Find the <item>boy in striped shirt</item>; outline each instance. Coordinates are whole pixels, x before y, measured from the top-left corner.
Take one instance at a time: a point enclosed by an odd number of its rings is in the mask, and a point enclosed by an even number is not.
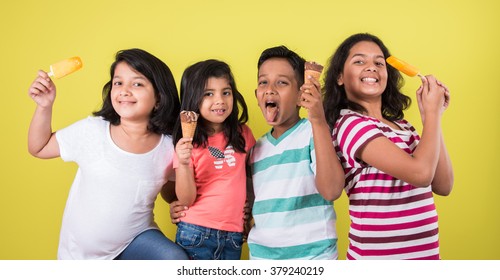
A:
[[[319,82],[311,77],[306,77],[311,83],[304,84],[304,59],[284,46],[266,49],[261,55],[258,62],[258,86],[255,93],[260,108],[268,124],[272,126],[271,130],[259,139],[250,154],[249,161],[253,184],[254,203],[252,212],[254,224],[249,233],[248,242],[251,259],[337,259],[338,255],[337,250],[336,217],[332,201],[340,197],[344,183],[344,174],[333,147],[329,128],[324,115]],[[308,110],[308,119],[301,119],[299,112],[301,106]]]

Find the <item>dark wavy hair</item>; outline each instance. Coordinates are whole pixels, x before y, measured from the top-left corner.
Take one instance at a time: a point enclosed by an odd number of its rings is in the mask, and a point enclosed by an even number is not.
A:
[[[349,55],[351,48],[359,42],[365,41],[372,42],[378,45],[382,51],[385,58],[390,57],[390,52],[381,40],[376,36],[366,33],[359,33],[350,36],[343,42],[339,46],[328,62],[328,68],[325,74],[323,93],[324,93],[324,108],[327,121],[332,130],[342,109],[349,109],[359,112],[367,112],[364,107],[354,102],[347,99],[344,85],[339,85],[338,81],[343,71],[344,65]],[[411,105],[411,99],[400,91],[401,87],[405,84],[402,76],[398,70],[389,65],[387,68],[388,76],[387,85],[382,95],[382,113],[383,117],[391,121],[399,120],[404,117],[403,111]]]
[[[303,58],[293,51],[282,45],[283,46],[278,46],[269,48],[263,51],[260,55],[257,66],[259,70],[261,66],[266,60],[273,58],[283,58],[287,60],[292,67],[294,71],[296,77],[297,83],[299,87],[303,85],[304,81],[304,69],[305,59]]]
[[[152,110],[148,126],[148,130],[154,133],[172,135],[175,123],[180,111],[180,103],[176,84],[171,71],[165,63],[153,55],[141,49],[127,49],[118,51],[110,69],[110,79],[104,86],[102,92],[103,104],[100,110],[93,113],[94,116],[100,116],[114,125],[120,125],[120,117],[112,106],[111,96],[112,82],[116,66],[120,63],[124,62],[147,78],[152,83],[155,93],[156,104],[155,109]]]
[[[209,78],[223,78],[227,79],[232,90],[233,98],[233,106],[231,114],[223,121],[223,131],[227,141],[227,145],[232,145],[235,150],[239,152],[245,153],[245,140],[242,134],[243,130],[242,125],[248,121],[248,111],[246,103],[242,95],[238,90],[229,65],[225,62],[213,59],[198,62],[186,68],[182,77],[180,90],[181,110],[192,111],[200,113],[200,106],[204,97],[205,88]],[[200,114],[198,120],[197,128],[193,138],[193,146],[206,147],[208,143],[208,136],[214,133]],[[182,131],[179,116],[175,126],[173,137],[174,145],[182,138]]]

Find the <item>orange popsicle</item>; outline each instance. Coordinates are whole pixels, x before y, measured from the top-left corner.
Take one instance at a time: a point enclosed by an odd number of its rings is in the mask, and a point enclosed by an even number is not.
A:
[[[398,70],[411,77],[415,77],[417,75],[421,76],[418,69],[415,67],[393,56],[389,56],[386,60],[388,64],[389,64]]]
[[[50,72],[47,74],[56,78],[61,78],[78,70],[83,66],[81,59],[77,56],[76,56],[58,62],[54,64],[50,65]]]

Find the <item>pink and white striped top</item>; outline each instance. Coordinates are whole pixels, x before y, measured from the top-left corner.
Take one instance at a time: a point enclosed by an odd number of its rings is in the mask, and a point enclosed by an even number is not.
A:
[[[381,171],[355,157],[356,152],[372,139],[379,137],[386,137],[407,153],[412,154],[420,139],[413,126],[404,120],[395,122],[402,130],[395,130],[378,120],[344,108],[334,127],[332,138],[336,150],[344,169],[346,182],[345,190],[349,198],[349,210],[351,222],[349,234],[349,245],[347,253],[347,259],[439,259],[438,219],[431,187],[418,188]]]

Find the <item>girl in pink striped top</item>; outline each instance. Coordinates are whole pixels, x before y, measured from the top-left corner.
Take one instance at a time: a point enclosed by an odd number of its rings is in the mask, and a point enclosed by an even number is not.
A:
[[[411,99],[400,91],[403,81],[401,74],[393,67],[386,65],[385,59],[391,54],[378,37],[364,33],[350,36],[338,48],[331,58],[325,77],[325,113],[333,134],[332,138],[345,172],[346,179],[345,190],[349,198],[350,227],[347,259],[439,259],[438,218],[432,193],[445,196],[451,192],[453,183],[453,172],[451,162],[445,146],[441,126],[442,114],[449,105],[450,95],[448,88],[431,75],[422,77],[422,84],[415,93],[423,125],[421,138],[414,127],[405,120],[403,112],[411,103]]]

